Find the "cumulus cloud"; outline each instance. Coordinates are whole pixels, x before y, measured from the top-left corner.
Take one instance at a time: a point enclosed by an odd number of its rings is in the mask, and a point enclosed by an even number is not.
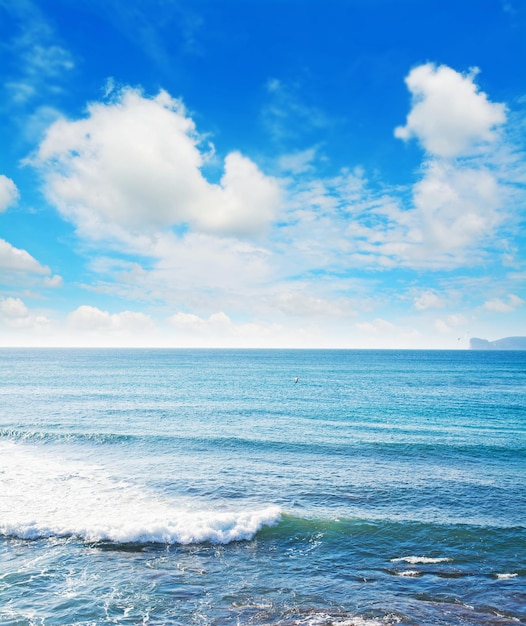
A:
[[[59,287],[62,283],[62,278],[58,275],[52,275],[50,268],[41,264],[25,250],[14,247],[4,239],[0,239],[0,269],[4,271],[4,276],[13,275],[13,279],[18,282],[20,279],[20,274],[36,274],[45,276],[43,284],[50,287]]]
[[[93,332],[131,333],[139,331],[149,330],[153,329],[154,324],[150,316],[139,312],[124,311],[119,313],[111,314],[96,307],[87,305],[82,305],[68,315],[68,325],[73,329],[82,331]]]
[[[125,89],[110,103],[93,103],[88,108],[88,117],[75,121],[62,119],[51,125],[32,162],[43,172],[47,197],[67,219],[75,223],[81,234],[93,239],[106,238],[109,231],[117,238],[127,232],[154,232],[176,225],[185,224],[198,231],[226,235],[256,235],[269,225],[277,211],[280,200],[280,190],[276,181],[264,175],[250,159],[236,152],[229,154],[225,160],[224,174],[219,184],[210,184],[202,174],[201,169],[207,157],[193,121],[187,114],[181,101],[173,98],[163,91],[153,98],[148,98],[133,89]]]
[[[224,332],[225,331],[230,332],[233,327],[231,320],[224,312],[218,312],[213,314],[207,319],[202,318],[197,315],[190,313],[178,312],[169,318],[169,323],[174,327],[188,333],[201,335],[206,334],[214,334],[218,331]]]
[[[512,198],[513,158],[500,159],[505,137],[499,133],[499,128],[506,120],[506,108],[503,104],[490,102],[486,94],[480,91],[475,83],[476,71],[464,75],[446,66],[436,66],[429,63],[413,69],[406,78],[406,83],[413,96],[412,106],[405,126],[396,128],[395,135],[405,140],[415,136],[426,150],[421,177],[412,189],[413,205],[407,210],[397,208],[388,214],[392,242],[395,237],[400,244],[394,250],[407,264],[417,266],[450,267],[477,262],[484,253],[484,245],[495,240],[499,228],[507,216],[506,208]]]
[[[13,319],[25,317],[28,315],[28,311],[27,307],[24,303],[20,298],[7,297],[0,300],[0,313],[4,316],[8,318]]]
[[[5,240],[0,238],[0,267],[9,270],[32,272],[39,274],[50,274],[50,268],[43,266],[26,251],[15,247]]]
[[[429,63],[413,69],[406,78],[406,84],[412,95],[413,103],[405,125],[395,128],[395,136],[405,140],[416,137],[428,153],[441,157],[454,157],[471,153],[496,138],[496,128],[505,122],[506,110],[504,105],[490,102],[485,94],[479,90],[474,81],[478,70],[473,70],[465,76],[446,66],[437,67],[433,64]]]
[[[28,308],[20,298],[8,297],[0,297],[0,324],[12,330],[21,330],[25,331],[30,330],[38,332],[49,327],[50,323],[49,319],[42,315],[36,315],[30,312]]]
[[[202,199],[203,206],[192,220],[198,228],[211,233],[241,235],[257,235],[261,229],[266,229],[270,224],[278,208],[280,199],[280,193],[277,182],[264,175],[251,160],[237,152],[227,155],[225,162],[225,170],[219,186],[211,186],[211,195]]]
[[[234,322],[231,317],[222,311],[211,314],[208,318],[199,316],[193,313],[179,312],[170,317],[167,321],[170,327],[174,332],[174,343],[179,346],[186,347],[239,347],[243,348],[252,347],[289,346],[299,347],[305,344],[305,333],[301,330],[284,327],[276,323]],[[311,342],[315,334],[311,333]]]
[[[13,205],[17,202],[19,197],[19,193],[17,188],[14,182],[9,178],[3,175],[0,175],[0,213],[4,211],[8,208]]]
[[[407,77],[407,84],[414,96],[406,126],[397,128],[395,135],[405,139],[415,137],[426,147],[417,181],[412,185],[393,187],[369,179],[360,167],[342,169],[337,177],[310,180],[304,173],[291,184],[287,227],[280,229],[290,251],[296,251],[303,262],[317,263],[319,267],[343,270],[350,265],[387,270],[402,266],[414,268],[449,269],[481,263],[498,244],[504,229],[513,217],[513,209],[524,202],[522,154],[505,140],[510,139],[500,127],[507,120],[504,104],[494,103],[475,84],[476,72],[464,75],[448,67],[426,64],[413,69]]]

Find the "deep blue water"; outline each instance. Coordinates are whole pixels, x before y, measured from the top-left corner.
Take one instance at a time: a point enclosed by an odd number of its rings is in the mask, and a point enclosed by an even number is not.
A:
[[[504,625],[526,623],[526,352],[474,351],[89,350],[0,349],[0,625],[71,625],[75,624],[376,626],[382,624]]]

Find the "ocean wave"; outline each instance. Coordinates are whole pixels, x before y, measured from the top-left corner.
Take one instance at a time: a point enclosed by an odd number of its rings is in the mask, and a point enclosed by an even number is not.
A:
[[[451,562],[451,559],[446,557],[439,557],[439,558],[420,556],[406,556],[404,557],[393,558],[389,561],[394,562],[406,562],[413,565],[418,564],[434,564],[447,562]]]
[[[32,430],[24,430],[4,428],[0,430],[0,439],[8,441],[34,443],[44,444],[49,443],[59,443],[84,442],[101,444],[124,443],[138,438],[134,435],[110,433],[100,433],[90,432],[86,433],[70,432],[65,433],[48,431]]]
[[[172,512],[170,519],[160,518],[147,513],[132,519],[98,518],[67,520],[51,519],[44,514],[40,520],[8,520],[0,524],[0,535],[23,539],[41,539],[53,537],[73,537],[90,542],[110,542],[122,544],[141,544],[154,543],[186,545],[200,543],[225,544],[233,542],[252,539],[262,527],[277,524],[280,518],[280,511],[277,506],[259,510],[232,512],[202,511],[198,512],[178,511]]]
[[[84,462],[61,459],[43,452],[41,447],[21,445],[13,442],[4,442],[0,447],[0,473],[2,477],[2,497],[0,501],[0,535],[25,539],[57,537],[74,537],[88,541],[107,541],[119,543],[147,543],[186,544],[207,542],[221,544],[252,539],[261,529],[278,523],[281,518],[281,509],[276,506],[255,507],[247,505],[240,510],[223,510],[200,508],[195,503],[169,500],[144,490],[140,485],[111,477],[103,467]]]
[[[277,622],[277,626],[391,626],[400,623],[400,619],[394,616],[390,616],[381,619],[377,618],[370,618],[353,615],[340,615],[332,613],[319,612],[319,613],[303,617],[296,618],[292,621],[283,621]]]

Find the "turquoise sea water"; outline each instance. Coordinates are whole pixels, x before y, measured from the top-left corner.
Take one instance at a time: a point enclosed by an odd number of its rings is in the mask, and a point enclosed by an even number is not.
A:
[[[72,625],[76,624],[377,626],[386,624],[501,625],[526,623],[526,352],[430,351],[54,350],[0,349],[0,625]]]

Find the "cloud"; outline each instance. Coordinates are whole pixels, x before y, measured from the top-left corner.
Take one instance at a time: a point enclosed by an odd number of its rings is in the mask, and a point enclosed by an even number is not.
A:
[[[38,333],[49,328],[50,324],[50,320],[46,316],[32,314],[28,309],[24,302],[20,298],[6,297],[0,297],[0,327],[4,326],[11,330],[17,330],[24,331],[31,330]]]
[[[301,347],[306,345],[306,340],[310,339],[310,345],[315,345],[319,338],[317,330],[283,326],[277,323],[270,322],[266,323],[248,322],[235,323],[230,317],[222,311],[218,311],[206,318],[191,313],[179,312],[170,317],[167,321],[174,334],[172,340],[175,345],[183,347],[214,347],[263,348],[283,346],[294,347]]]
[[[472,70],[470,74],[463,75],[446,66],[436,66],[430,63],[414,68],[406,78],[406,84],[412,95],[412,108],[407,117],[406,125],[395,128],[395,136],[405,140],[416,137],[429,154],[446,158],[469,154],[477,151],[481,147],[496,140],[496,128],[506,121],[506,110],[504,105],[491,103],[484,92],[480,92],[474,82],[478,70]]]
[[[211,315],[208,319],[204,319],[195,314],[180,312],[170,317],[168,321],[174,327],[179,330],[196,335],[216,335],[218,332],[222,334],[225,332],[229,333],[233,330],[233,325],[229,317],[223,312],[218,312]]]
[[[483,308],[489,311],[502,313],[506,313],[511,312],[524,305],[524,300],[514,294],[510,294],[507,299],[507,302],[501,299],[497,298],[484,302]]]
[[[425,312],[446,308],[453,296],[434,287],[446,283],[438,273],[418,292],[413,288],[408,299],[397,295],[397,285],[417,284],[415,275],[408,275],[406,269],[448,269],[478,264],[496,249],[515,204],[509,201],[510,164],[517,170],[521,154],[503,151],[504,134],[492,129],[492,139],[465,139],[471,147],[453,158],[430,152],[424,154],[416,183],[391,187],[353,163],[330,177],[316,177],[317,148],[282,154],[275,167],[288,177],[278,181],[265,175],[251,159],[236,151],[226,156],[221,177],[214,185],[202,175],[212,151],[182,103],[164,92],[150,98],[132,89],[113,89],[107,95],[112,99],[90,104],[83,119],[54,121],[32,160],[43,176],[47,197],[67,220],[75,224],[90,258],[87,275],[98,277],[83,289],[129,301],[110,312],[86,304],[69,314],[64,331],[72,345],[268,346],[421,347],[423,337],[438,336],[437,347],[443,346],[443,334],[459,326],[459,319],[441,310],[442,320]],[[50,284],[60,281],[32,257],[17,256],[9,246],[11,261],[47,270],[39,275]],[[415,308],[407,320],[400,312],[400,304]],[[511,306],[513,301],[506,298],[485,308]],[[390,272],[389,285],[385,286],[383,272]],[[149,315],[156,306],[157,318]]]
[[[466,325],[467,321],[464,315],[458,314],[452,314],[443,319],[436,319],[434,323],[434,327],[439,333],[446,334],[450,333],[454,330]]]
[[[464,75],[448,67],[425,64],[413,69],[405,80],[414,98],[406,126],[395,128],[395,135],[405,140],[416,137],[426,150],[419,179],[410,191],[411,203],[400,194],[400,190],[386,190],[383,201],[370,209],[366,221],[360,216],[350,229],[362,241],[361,250],[389,266],[399,263],[412,267],[449,268],[478,263],[487,254],[486,249],[498,239],[500,229],[511,213],[510,208],[516,200],[517,174],[515,169],[522,156],[505,145],[505,138],[499,128],[506,120],[506,108],[503,104],[490,102],[485,93],[479,91],[474,82],[477,71]]]
[[[19,197],[19,193],[17,188],[14,182],[9,178],[3,175],[0,175],[0,213],[4,211],[11,206],[17,203]]]
[[[61,114],[59,110],[50,106],[39,106],[33,110],[33,112],[27,115],[24,120],[24,124],[20,131],[26,139],[33,145],[41,140],[52,123],[61,118]]]
[[[301,318],[310,318],[323,320],[332,319],[342,319],[356,316],[356,311],[352,308],[352,304],[348,299],[329,297],[321,297],[303,293],[298,289],[289,289],[278,294],[272,299],[273,305],[279,310],[288,315]]]
[[[270,78],[266,85],[269,101],[262,111],[263,122],[272,137],[277,140],[284,140],[297,138],[303,136],[310,131],[329,127],[332,123],[321,110],[314,106],[304,103],[298,93],[298,86],[293,84],[287,84],[276,78]]]
[[[444,299],[440,298],[434,291],[428,290],[423,292],[418,296],[414,298],[414,308],[420,311],[423,311],[431,309],[443,308],[445,305]]]
[[[155,98],[148,98],[131,89],[124,89],[110,104],[90,104],[86,119],[74,121],[62,119],[52,124],[31,163],[40,169],[44,177],[46,195],[63,216],[74,223],[82,236],[92,239],[125,238],[128,233],[153,233],[178,225],[185,225],[200,232],[239,236],[257,236],[269,226],[279,208],[280,190],[277,181],[264,175],[251,160],[237,152],[227,154],[221,184],[211,184],[202,175],[201,168],[208,157],[193,121],[187,114],[182,103],[162,91]]]
[[[351,262],[354,266],[389,269],[401,266],[416,268],[451,268],[479,263],[485,254],[485,246],[495,242],[513,204],[506,171],[483,163],[464,163],[433,159],[424,163],[421,177],[412,187],[400,188],[378,187],[361,172],[342,171],[338,177],[295,182],[290,190],[288,220],[281,237],[287,237],[289,252],[302,250],[303,261],[317,262],[342,272]]]
[[[7,271],[21,272],[44,275],[50,275],[51,271],[49,267],[42,265],[26,251],[22,249],[16,248],[4,239],[0,239],[0,268]],[[61,281],[59,276],[50,277],[51,286],[57,286]]]
[[[53,275],[51,276],[47,276],[45,277],[43,282],[44,286],[51,287],[53,288],[62,286],[63,282],[63,280],[61,276],[57,275]]]
[[[130,334],[137,332],[151,331],[154,327],[154,323],[149,315],[139,312],[124,311],[114,314],[101,310],[96,307],[87,305],[82,305],[68,315],[67,322],[70,328],[79,331],[93,333]]]
[[[4,3],[4,7],[14,19],[13,24],[21,25],[20,31],[15,30],[9,47],[16,56],[18,72],[16,76],[5,81],[5,88],[13,104],[24,105],[36,97],[41,96],[43,92],[50,94],[60,91],[59,85],[66,74],[74,69],[74,60],[69,51],[57,43],[53,28],[35,3],[28,0],[19,0],[14,3]]]
[[[212,206],[203,207],[194,220],[196,227],[205,231],[219,234],[246,235],[256,235],[268,227],[276,214],[280,203],[280,192],[277,182],[261,173],[257,167],[251,160],[237,152],[228,154],[225,160],[225,171],[219,186],[212,186],[212,194],[210,198],[203,198],[203,206],[205,201],[210,202]]]
[[[5,298],[0,298],[0,313],[5,317],[11,319],[15,319],[25,317],[28,315],[28,310],[26,306],[21,299],[10,297]]]
[[[453,269],[463,266],[473,266],[486,260],[496,248],[501,248],[525,199],[523,182],[523,153],[500,126],[506,121],[504,104],[493,103],[474,85],[475,73],[465,76],[448,67],[428,64],[414,68],[406,81],[416,95],[405,127],[396,130],[397,136],[407,138],[414,136],[420,139],[428,150],[423,157],[418,178],[413,185],[391,186],[368,177],[361,167],[345,168],[333,178],[312,178],[305,169],[300,177],[296,176],[289,184],[287,221],[280,234],[290,250],[297,253],[298,269],[310,262],[340,273],[348,271],[349,266],[389,270],[401,267],[420,269]],[[308,165],[311,154],[298,153],[298,160],[290,159],[291,167]],[[272,90],[280,90],[280,82],[271,85]],[[287,164],[290,155],[285,155],[282,162]]]
[[[316,148],[310,148],[308,149],[283,155],[279,158],[278,163],[280,170],[294,174],[300,174],[314,170],[313,162],[316,156]]]
[[[425,246],[420,248],[420,253],[442,255],[453,253],[460,254],[463,262],[467,260],[461,253],[465,250],[469,250],[487,236],[492,237],[497,227],[503,219],[504,200],[508,193],[505,185],[501,185],[496,174],[481,163],[477,169],[467,165],[434,160],[425,165],[423,178],[414,186],[413,195],[415,208],[413,213],[409,214],[413,231]]]
[[[49,45],[33,44],[27,55],[27,71],[34,75],[42,77],[43,74],[49,77],[54,77],[61,76],[65,70],[70,70],[74,68],[74,63],[69,52],[63,48],[57,45]]]
[[[371,321],[365,322],[357,322],[355,325],[360,331],[373,334],[381,333],[387,331],[394,331],[396,328],[394,324],[387,320],[380,318],[378,318]]]

